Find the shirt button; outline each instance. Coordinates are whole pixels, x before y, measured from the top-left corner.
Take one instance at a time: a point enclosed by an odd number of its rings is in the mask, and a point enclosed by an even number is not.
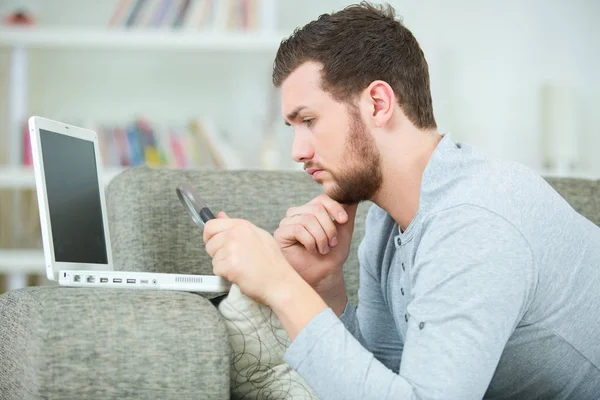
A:
[[[403,271],[405,271],[405,266],[403,262],[401,265]]]
[[[395,243],[397,247],[401,246],[401,242],[402,244],[400,236],[396,236],[395,239]]]
[[[405,316],[405,321],[408,322],[408,317],[406,313]]]
[[[419,327],[420,331],[421,330],[423,329],[425,324],[423,323],[425,322],[420,322]]]
[[[404,292],[403,288],[401,288],[401,292],[402,296],[404,296]]]

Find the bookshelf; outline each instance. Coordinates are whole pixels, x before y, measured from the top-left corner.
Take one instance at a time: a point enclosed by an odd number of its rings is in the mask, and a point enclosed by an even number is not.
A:
[[[4,250],[0,249],[0,275],[5,273],[10,275],[15,274],[42,274],[45,272],[44,265],[44,256],[42,250],[30,249],[16,249]]]
[[[26,190],[35,189],[35,181],[33,171],[30,167],[0,165],[0,189],[13,189]],[[109,167],[104,169],[102,173],[105,186],[115,177],[126,169],[124,166],[123,168],[117,167]]]
[[[185,25],[175,28],[172,23],[165,26],[129,26],[126,18],[115,24],[113,20],[87,26],[45,25],[16,27],[10,26],[0,26],[0,51],[10,56],[8,63],[7,121],[5,134],[7,147],[5,164],[0,164],[0,191],[9,192],[17,209],[12,216],[12,221],[5,220],[0,223],[11,226],[18,238],[20,222],[18,218],[21,201],[24,191],[36,190],[32,167],[23,165],[23,123],[33,114],[53,118],[55,110],[46,111],[47,102],[36,101],[36,65],[42,56],[45,64],[49,54],[63,54],[68,57],[79,54],[91,56],[94,60],[109,63],[121,54],[134,60],[128,67],[129,73],[145,63],[149,54],[156,54],[160,64],[183,76],[192,78],[191,69],[181,63],[182,56],[209,59],[216,56],[228,60],[250,57],[254,60],[263,60],[267,66],[271,63],[281,41],[286,35],[277,32],[274,24],[276,2],[271,0],[259,0],[261,21],[248,29],[229,29],[221,11],[215,10],[214,26],[205,26],[201,29]],[[26,274],[43,274],[43,254],[41,249],[0,249],[0,274],[8,274],[8,290],[26,286]],[[46,77],[60,80],[65,78],[60,69],[63,63],[55,56],[50,58]],[[112,166],[104,168],[103,175],[106,184],[127,167]],[[89,111],[73,100],[68,105],[74,119]],[[97,91],[99,104],[110,102],[112,86]],[[145,0],[144,4],[156,7],[163,3],[184,4],[185,0]],[[197,117],[206,117],[188,113],[183,116],[175,115],[175,123],[183,123]],[[142,0],[114,0],[113,5],[142,3]],[[195,4],[210,2],[214,0],[190,0],[190,11]],[[256,69],[249,73],[251,82],[256,76]],[[242,64],[233,66],[241,70],[248,70]],[[127,120],[140,116],[133,111]],[[236,0],[212,4],[234,4]],[[124,117],[120,116],[116,121],[123,123]],[[96,10],[110,7],[97,5]],[[154,81],[148,81],[148,86],[156,85]],[[101,119],[90,122],[104,123]],[[189,101],[187,96],[182,102]]]
[[[80,28],[46,27],[48,28],[0,28],[0,46],[11,47],[21,47],[35,49],[72,49],[145,50],[168,51],[205,51],[228,52],[258,52],[274,54],[284,36],[284,34],[255,32],[198,32],[186,30],[180,31],[150,30],[132,30],[109,28],[94,28],[90,29]]]

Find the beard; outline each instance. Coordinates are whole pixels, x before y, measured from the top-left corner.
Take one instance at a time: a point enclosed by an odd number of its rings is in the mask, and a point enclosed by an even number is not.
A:
[[[328,170],[334,179],[334,187],[324,191],[329,197],[342,204],[355,204],[372,199],[381,187],[383,180],[380,157],[380,153],[376,146],[373,138],[369,133],[356,108],[349,106],[349,114],[351,119],[350,130],[346,143],[343,159],[345,166],[338,171]]]

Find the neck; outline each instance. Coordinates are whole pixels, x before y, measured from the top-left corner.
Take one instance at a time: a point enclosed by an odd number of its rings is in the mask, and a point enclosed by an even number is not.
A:
[[[396,222],[402,231],[406,230],[418,212],[419,206],[422,176],[425,169],[437,145],[441,139],[441,135],[435,129],[429,130],[420,130],[414,127],[404,132],[390,135],[385,138],[386,143],[381,143],[381,165],[383,176],[383,180],[381,188],[371,200],[389,214]]]

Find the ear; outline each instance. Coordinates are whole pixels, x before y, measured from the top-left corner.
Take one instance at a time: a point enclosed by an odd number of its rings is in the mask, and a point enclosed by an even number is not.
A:
[[[390,85],[386,82],[381,80],[375,80],[363,92],[366,101],[369,106],[369,116],[374,126],[379,128],[385,126],[392,117],[396,100],[394,92]]]

